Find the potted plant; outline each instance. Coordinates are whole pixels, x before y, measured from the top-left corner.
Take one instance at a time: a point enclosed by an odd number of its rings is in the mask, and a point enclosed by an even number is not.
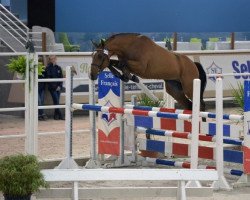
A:
[[[18,155],[6,156],[0,160],[0,191],[3,193],[5,200],[30,200],[33,193],[39,190],[40,187],[46,187],[48,186],[44,179],[44,178],[40,170],[38,161],[36,157],[32,155],[24,155],[20,154]]]
[[[9,71],[12,72],[16,72],[17,74],[17,78],[22,79],[26,78],[25,77],[26,69],[26,56],[17,56],[19,57],[12,58],[10,59],[10,63],[8,64],[7,65]],[[45,67],[43,65],[41,62],[38,62],[38,75],[42,75],[42,71],[43,72]],[[30,64],[34,61],[30,60],[29,63]],[[29,69],[32,70],[32,68]]]
[[[243,114],[244,112],[244,87],[242,83],[238,82],[237,81],[237,86],[236,88],[231,85],[233,98],[234,98],[234,102],[239,106],[239,110],[238,110],[240,114]]]
[[[138,99],[139,103],[137,104],[140,106],[160,107],[162,107],[162,102],[161,100],[157,100],[155,101],[151,99],[145,94],[143,93]],[[150,124],[151,118],[143,116],[136,116],[135,119],[137,122],[138,126],[145,126],[145,124]],[[157,158],[159,154],[158,152],[151,151],[145,150],[141,150],[141,154],[139,154],[143,157],[148,157]],[[149,139],[150,139],[150,134],[146,134],[146,138]]]

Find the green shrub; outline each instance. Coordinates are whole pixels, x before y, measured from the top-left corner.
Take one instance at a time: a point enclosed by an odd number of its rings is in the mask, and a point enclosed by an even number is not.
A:
[[[234,88],[231,84],[232,90],[232,94],[234,98],[234,102],[240,107],[239,111],[242,115],[244,111],[244,88],[243,84],[242,84],[239,82],[237,82],[237,88]]]
[[[38,161],[36,157],[32,155],[26,155],[18,154],[20,155],[7,156],[1,159],[0,160],[0,190],[6,195],[10,195],[16,197],[23,197],[31,194],[39,190],[40,187],[48,187],[40,170]]]
[[[17,56],[19,57],[12,58],[10,59],[10,63],[8,64],[7,65],[9,71],[12,72],[16,72],[24,76],[25,78],[26,70],[26,56]],[[42,71],[43,72],[45,68],[41,62],[38,62],[38,75],[42,75]],[[30,66],[31,64],[33,61],[34,60],[30,60],[29,62]],[[32,70],[32,68],[29,69]],[[35,65],[34,67],[36,67]]]
[[[144,106],[157,107],[162,107],[161,104],[162,106],[162,102],[161,100],[155,101],[151,99],[144,93],[138,98],[139,104],[140,106]]]

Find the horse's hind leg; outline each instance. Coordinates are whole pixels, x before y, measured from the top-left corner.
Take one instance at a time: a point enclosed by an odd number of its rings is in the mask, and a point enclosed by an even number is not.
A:
[[[166,92],[172,96],[176,101],[184,107],[184,109],[192,110],[192,103],[186,96],[183,91],[183,89],[181,83],[179,81],[171,80],[165,80],[165,84]]]
[[[181,81],[181,86],[182,84],[184,94],[188,97],[186,98],[188,98],[192,99],[193,97],[193,79],[189,78],[186,79]],[[201,111],[205,111],[205,103],[202,96],[202,99],[200,96],[200,109]],[[201,91],[202,93],[204,92],[202,91]]]

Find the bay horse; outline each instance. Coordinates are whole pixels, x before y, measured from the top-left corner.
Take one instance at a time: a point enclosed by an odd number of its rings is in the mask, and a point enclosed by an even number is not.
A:
[[[205,103],[203,99],[203,95],[206,85],[207,80],[205,71],[200,63],[196,63],[191,60],[185,55],[166,50],[158,45],[149,38],[143,35],[135,33],[120,33],[109,37],[106,41],[102,41],[98,44],[94,43],[96,49],[93,56],[90,73],[90,78],[93,80],[97,80],[98,74],[106,68],[110,68],[115,75],[119,75],[112,65],[121,70],[123,74],[122,76],[123,80],[128,81],[128,79],[135,81],[137,81],[136,76],[146,79],[163,79],[165,83],[167,93],[171,95],[174,99],[186,109],[191,110],[192,108],[193,80],[199,78],[201,81],[201,89],[200,94],[201,110],[205,111]],[[117,63],[109,58],[115,54],[118,58]]]

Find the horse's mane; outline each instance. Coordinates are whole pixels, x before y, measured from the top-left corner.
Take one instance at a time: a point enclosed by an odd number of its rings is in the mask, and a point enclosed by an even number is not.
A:
[[[123,36],[137,36],[141,34],[137,33],[117,33],[119,34],[115,34],[109,37],[105,42],[106,43],[110,41],[111,40],[115,39],[116,37]]]

